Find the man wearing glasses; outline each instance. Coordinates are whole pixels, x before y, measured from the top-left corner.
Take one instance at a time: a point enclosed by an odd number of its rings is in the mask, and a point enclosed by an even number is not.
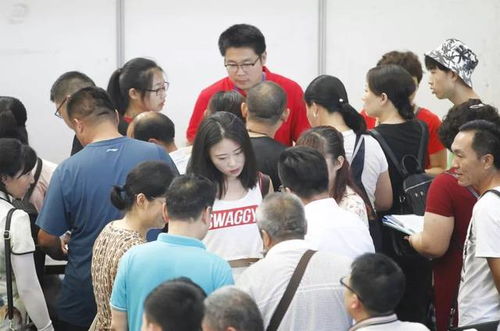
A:
[[[202,91],[197,100],[187,131],[187,140],[192,142],[196,134],[199,124],[203,118],[203,114],[211,97],[217,92],[235,90],[245,96],[248,90],[262,81],[271,81],[277,83],[285,90],[290,111],[289,117],[278,130],[274,138],[285,145],[292,145],[304,130],[310,127],[307,119],[302,89],[297,83],[289,79],[271,72],[265,67],[266,59],[266,49],[265,38],[259,29],[254,26],[245,24],[238,24],[230,27],[219,36],[219,49],[224,59],[224,63],[229,76],[220,80]]]
[[[397,264],[385,255],[373,253],[367,253],[360,256],[354,260],[351,266],[351,275],[340,278],[340,284],[345,287],[344,298],[345,307],[356,323],[349,331],[366,331],[370,330],[389,331],[422,331],[429,329],[420,323],[406,322],[399,321],[394,311],[395,308],[401,299],[405,288],[405,277],[402,271]]]

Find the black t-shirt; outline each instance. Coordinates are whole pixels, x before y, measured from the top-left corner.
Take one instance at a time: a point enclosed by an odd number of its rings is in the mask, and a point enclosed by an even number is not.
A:
[[[259,171],[270,176],[273,183],[274,190],[277,191],[281,183],[278,176],[278,163],[281,152],[286,149],[286,146],[275,140],[269,137],[265,136],[266,137],[251,137],[251,141],[255,154],[257,163],[257,167]]]
[[[422,134],[429,134],[426,132],[422,132],[420,125],[416,122],[420,120],[412,120],[397,124],[379,124],[374,130],[380,133],[385,140],[400,163],[404,155],[412,155],[417,159]],[[403,179],[385,151],[384,151],[388,162],[391,185],[393,192],[393,204],[390,210],[383,213],[384,214],[397,214],[400,207],[400,204],[398,194],[402,189],[403,183]],[[405,162],[410,167],[414,167],[416,165],[411,162]],[[427,151],[427,146],[425,146],[423,151]],[[412,172],[415,168],[410,168],[409,171]]]
[[[75,135],[73,141],[71,152],[71,156],[75,154],[81,150],[83,149],[83,147],[80,142]]]

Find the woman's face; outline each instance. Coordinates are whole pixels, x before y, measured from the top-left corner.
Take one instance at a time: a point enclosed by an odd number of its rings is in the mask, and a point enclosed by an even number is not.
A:
[[[209,155],[212,162],[217,169],[228,178],[237,178],[241,173],[245,164],[245,155],[241,145],[230,139],[225,138],[218,143],[212,146],[209,151]]]
[[[7,193],[8,193],[15,198],[20,199],[24,197],[30,186],[34,181],[33,175],[32,175],[31,171],[21,176],[21,170],[16,175],[12,177],[8,176],[3,176],[2,180],[5,186]]]
[[[143,107],[144,111],[156,111],[158,112],[162,110],[165,104],[167,87],[168,85],[165,79],[164,74],[161,70],[157,69],[158,70],[154,70],[153,74],[151,91],[146,91],[143,100],[142,98]]]
[[[380,112],[380,106],[381,96],[377,96],[369,87],[367,82],[365,88],[365,92],[362,98],[362,100],[364,104],[364,108],[368,115],[372,117],[378,117],[378,116]]]

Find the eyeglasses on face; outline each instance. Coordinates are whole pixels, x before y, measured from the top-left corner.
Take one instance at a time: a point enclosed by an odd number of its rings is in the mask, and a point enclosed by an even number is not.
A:
[[[356,294],[357,298],[358,296],[359,301],[363,302],[363,300],[362,298],[351,286],[347,285],[346,281],[345,280],[350,276],[344,276],[339,279],[340,284],[346,288],[351,292],[355,294]]]
[[[226,68],[228,72],[234,73],[238,71],[238,69],[240,69],[245,72],[247,72],[257,64],[257,63],[261,58],[259,55],[256,60],[252,63],[244,63],[240,64],[232,63],[225,63],[224,65]]]
[[[56,117],[61,118],[62,118],[62,116],[60,112],[60,110],[61,110],[63,106],[66,102],[68,98],[67,96],[66,96],[57,108],[54,114]]]
[[[170,84],[168,83],[170,82],[165,81],[161,87],[154,89],[144,89],[144,91],[153,92],[154,92],[156,96],[160,96],[162,93],[166,93],[166,92],[168,89]]]

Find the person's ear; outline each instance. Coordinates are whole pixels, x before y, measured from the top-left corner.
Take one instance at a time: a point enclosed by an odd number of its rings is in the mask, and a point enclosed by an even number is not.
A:
[[[268,233],[264,230],[260,230],[260,232],[263,244],[265,250],[269,249],[272,243],[272,240]]]
[[[487,170],[491,169],[494,165],[494,158],[492,154],[487,154],[483,156],[482,155],[481,159],[484,165],[484,169]]]
[[[246,103],[242,101],[241,108],[242,117],[247,120],[248,114],[248,107]]]
[[[148,141],[148,142],[158,145],[162,145],[162,143],[157,139],[153,138],[149,138]]]
[[[128,91],[128,93],[129,99],[133,100],[137,100],[141,99],[141,95],[140,91],[134,88],[130,88]]]
[[[456,81],[459,80],[460,77],[454,72],[451,70],[450,69],[447,73],[448,78],[454,82],[458,82]]]
[[[140,193],[136,195],[136,204],[143,209],[146,204],[147,200],[146,196],[142,193]]]
[[[76,134],[81,134],[84,130],[84,126],[83,121],[80,120],[76,118],[72,118],[70,124],[71,122],[72,127]]]
[[[385,105],[390,101],[386,93],[383,92],[379,97],[380,103],[381,105]]]
[[[262,66],[265,66],[267,58],[267,53],[265,50],[260,56]]]
[[[162,214],[163,219],[165,223],[168,223],[169,219],[167,208],[167,207],[166,203],[163,203]]]
[[[286,108],[282,114],[280,119],[281,119],[282,122],[286,122],[287,121],[290,114],[290,109],[288,108]]]
[[[340,169],[343,165],[344,161],[345,163],[345,158],[341,155],[340,155],[336,158],[336,162],[334,166],[335,170],[336,170]]]

